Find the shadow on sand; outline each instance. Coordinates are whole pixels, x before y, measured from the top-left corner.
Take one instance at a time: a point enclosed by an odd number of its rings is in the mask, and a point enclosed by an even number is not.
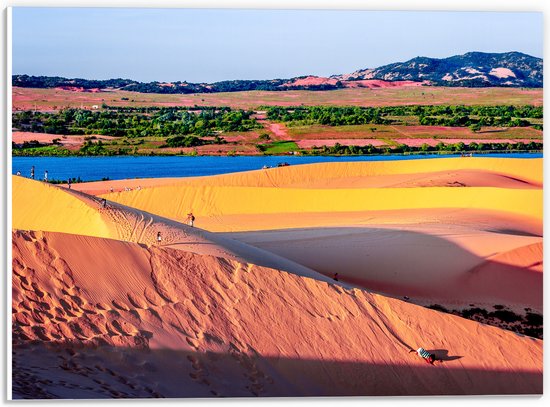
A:
[[[27,343],[13,346],[13,398],[49,398],[135,398],[272,397],[329,396],[368,396],[542,394],[542,371],[496,370],[466,367],[469,357],[450,356],[447,349],[430,350],[445,362],[433,366],[427,365],[416,355],[404,355],[405,364],[366,363],[361,361],[321,360],[263,356],[252,350],[246,353],[231,349],[224,353],[183,351],[163,349],[143,349],[107,346],[91,346],[57,343]]]

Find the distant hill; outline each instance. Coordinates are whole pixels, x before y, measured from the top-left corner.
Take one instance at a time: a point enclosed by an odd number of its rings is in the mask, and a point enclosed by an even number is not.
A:
[[[372,69],[363,69],[347,75],[338,75],[330,78],[342,80],[355,80],[376,79],[390,81],[404,80],[417,81],[430,81],[432,85],[451,86],[484,87],[491,86],[528,87],[543,87],[543,60],[518,52],[494,53],[470,52],[465,54],[442,59],[423,57],[417,57],[405,62],[399,62]]]
[[[405,62],[399,62],[372,69],[361,69],[350,74],[334,75],[330,77],[304,76],[288,79],[256,80],[237,80],[216,82],[211,84],[205,83],[171,82],[153,82],[145,83],[127,79],[91,80],[85,79],[41,76],[13,75],[12,86],[36,88],[58,88],[75,91],[88,92],[97,92],[107,89],[115,89],[145,93],[165,93],[179,94],[228,92],[258,90],[274,91],[295,90],[328,90],[353,87],[377,88],[384,87],[423,86],[504,87],[524,87],[541,88],[543,84],[543,60],[519,52],[495,53],[470,52],[465,54],[442,59],[423,57],[417,57]]]

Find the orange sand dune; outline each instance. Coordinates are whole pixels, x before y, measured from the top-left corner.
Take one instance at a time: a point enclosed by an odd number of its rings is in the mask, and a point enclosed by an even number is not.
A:
[[[466,307],[472,303],[487,309],[496,304],[504,304],[520,313],[526,306],[542,313],[542,236],[532,235],[521,230],[507,230],[495,219],[492,225],[495,231],[480,230],[475,224],[453,225],[452,230],[449,225],[436,223],[418,225],[404,224],[371,225],[348,227],[293,229],[273,231],[245,232],[230,234],[231,237],[256,246],[297,262],[328,276],[338,273],[340,279],[356,286],[372,289],[402,298],[406,296],[416,303]],[[484,213],[490,219],[491,213]],[[465,213],[462,220],[468,219]]]
[[[472,303],[487,309],[502,302],[518,312],[527,307],[542,311],[542,275],[526,263],[542,265],[542,252],[522,249],[542,243],[542,160],[456,158],[402,162],[336,163],[298,166],[209,177],[175,180],[155,188],[155,181],[139,191],[124,192],[107,195],[110,199],[173,219],[181,219],[191,210],[197,217],[197,225],[212,231],[234,232],[227,236],[276,254],[330,277],[337,273],[343,281],[398,297],[408,296],[416,303],[465,307]],[[475,272],[480,266],[485,270],[502,269],[508,272]],[[523,253],[510,258],[508,262],[503,260],[506,253]]]
[[[219,236],[204,230],[190,227],[174,221],[111,202],[108,203],[107,208],[102,208],[100,200],[77,191],[63,189],[46,183],[13,176],[13,201],[12,224],[13,229],[60,232],[90,236],[104,237],[147,245],[156,245],[157,232],[161,232],[163,247],[170,247],[191,252],[222,257],[237,261],[248,262],[287,271],[328,281],[328,278],[298,264],[265,251],[225,237]]]
[[[153,247],[102,238],[56,233],[14,231],[13,237],[13,394],[15,398],[167,397],[381,395],[475,394],[542,394],[542,341],[357,289],[345,289],[337,285],[272,269],[165,247]],[[430,366],[408,350],[421,345],[443,359],[443,363]]]

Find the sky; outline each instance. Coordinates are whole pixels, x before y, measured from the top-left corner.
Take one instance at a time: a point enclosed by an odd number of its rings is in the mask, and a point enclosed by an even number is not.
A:
[[[223,80],[288,78],[305,75],[327,76],[404,61],[419,56],[442,58],[473,51],[492,52],[518,51],[537,57],[543,57],[543,13],[493,12],[467,12],[312,10],[165,9],[77,8],[13,8],[12,73],[94,79],[125,78],[146,82],[161,81],[215,82]]]

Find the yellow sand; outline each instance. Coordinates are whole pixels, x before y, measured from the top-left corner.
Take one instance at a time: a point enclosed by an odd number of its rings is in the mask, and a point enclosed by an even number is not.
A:
[[[174,180],[172,184],[155,185],[154,180],[140,180],[143,189],[126,192],[116,192],[105,195],[108,199],[177,220],[184,221],[187,213],[192,211],[205,228],[215,231],[249,230],[246,224],[226,226],[218,218],[239,215],[268,215],[310,213],[363,212],[367,211],[454,208],[499,211],[531,218],[540,221],[542,217],[542,159],[457,158],[386,162],[330,163],[295,166],[216,176]],[[369,188],[357,188],[357,179],[379,178],[397,174],[421,174],[424,180],[431,174],[446,171],[463,171],[477,169],[479,179],[483,179],[485,173],[490,181],[483,187],[454,187],[448,177],[444,183],[438,174],[439,185],[444,186],[393,188],[389,187]],[[277,229],[281,225],[274,219],[266,229]],[[524,187],[509,187],[510,180]],[[414,183],[410,176],[404,177],[409,183]],[[329,186],[322,189],[324,179]],[[392,177],[392,183],[398,182],[398,178]]]
[[[94,206],[84,202],[76,197],[52,185],[17,176],[12,176],[12,227],[16,229],[53,231],[101,237],[110,237],[109,228],[98,210],[99,205]]]

